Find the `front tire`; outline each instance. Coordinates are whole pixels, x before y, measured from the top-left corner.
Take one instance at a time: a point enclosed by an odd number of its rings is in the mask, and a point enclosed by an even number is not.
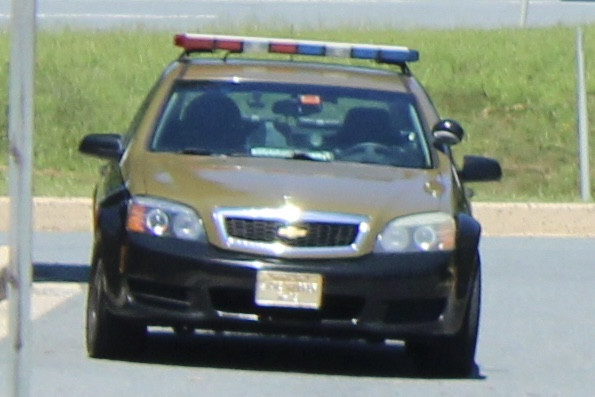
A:
[[[470,376],[475,366],[475,355],[478,336],[481,296],[481,275],[479,262],[472,286],[470,298],[460,330],[453,336],[439,337],[416,338],[406,342],[407,353],[411,355],[417,365],[422,371],[444,376],[465,377]]]
[[[147,332],[146,325],[130,322],[113,315],[107,308],[107,300],[105,290],[104,263],[99,259],[93,269],[89,283],[86,314],[86,344],[88,355],[94,358],[111,358],[136,356],[145,350]]]

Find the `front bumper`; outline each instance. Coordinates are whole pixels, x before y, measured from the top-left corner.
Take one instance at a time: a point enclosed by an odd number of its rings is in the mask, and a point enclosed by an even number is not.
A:
[[[125,244],[121,246],[118,263],[107,269],[107,283],[110,300],[110,309],[114,314],[143,322],[149,325],[184,325],[207,329],[309,335],[343,335],[393,338],[397,339],[420,334],[453,334],[459,329],[465,309],[466,296],[457,298],[456,254],[452,253],[373,254],[357,258],[334,260],[292,260],[258,257],[221,250],[211,246],[176,240],[134,234],[128,236]],[[301,309],[258,306],[255,302],[256,277],[259,270],[320,274],[324,280],[320,309]]]

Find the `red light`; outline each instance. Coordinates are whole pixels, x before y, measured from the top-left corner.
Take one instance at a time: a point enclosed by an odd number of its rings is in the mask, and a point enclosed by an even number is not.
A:
[[[174,41],[175,45],[181,47],[187,51],[196,51],[213,50],[216,42],[212,39],[202,38],[190,37],[184,34],[180,34],[175,36]]]
[[[242,52],[243,48],[243,40],[227,39],[218,39],[214,37],[199,37],[195,35],[179,34],[174,37],[174,41],[175,45],[181,47],[185,50],[190,52],[193,51],[212,51],[217,49],[230,51],[231,52]]]
[[[275,43],[271,43],[270,46],[270,52],[278,53],[291,54],[296,54],[297,52],[297,45],[295,44]]]
[[[219,49],[226,50],[232,52],[242,52],[243,50],[243,41],[233,40],[226,40],[222,41],[217,41],[216,46]]]

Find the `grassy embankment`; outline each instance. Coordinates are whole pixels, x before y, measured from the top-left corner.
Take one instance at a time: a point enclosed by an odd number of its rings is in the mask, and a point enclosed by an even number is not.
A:
[[[478,200],[531,201],[579,201],[576,119],[575,43],[576,31],[572,28],[557,27],[525,30],[390,31],[372,30],[311,32],[292,35],[305,38],[406,45],[421,50],[421,62],[412,65],[412,69],[429,91],[443,116],[458,119],[466,127],[467,139],[457,150],[458,155],[469,153],[487,155],[501,160],[505,175],[503,182],[475,186]],[[34,195],[89,196],[100,162],[77,154],[77,146],[82,136],[91,132],[124,131],[145,94],[166,64],[180,53],[173,45],[171,34],[160,32],[61,32],[41,31],[37,41],[36,115]],[[587,62],[588,97],[590,113],[592,185],[595,186],[595,62],[595,25],[585,29],[585,54]],[[0,113],[0,175],[0,194],[6,194],[6,112]],[[9,39],[7,32],[0,32],[0,78],[8,88]],[[227,33],[290,36],[289,31],[236,31]],[[0,92],[0,109],[7,107],[7,89]]]

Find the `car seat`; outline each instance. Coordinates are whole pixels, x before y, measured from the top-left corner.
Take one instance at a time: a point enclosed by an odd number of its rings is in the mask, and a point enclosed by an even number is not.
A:
[[[182,134],[186,146],[214,151],[226,151],[236,149],[243,145],[245,138],[243,134],[241,113],[235,102],[227,96],[217,92],[207,92],[192,100],[185,108],[182,119]]]
[[[365,142],[371,142],[389,146],[397,144],[397,136],[391,123],[389,112],[385,109],[373,107],[354,107],[347,111],[341,128],[337,131],[337,145],[342,148],[347,148],[354,145]]]

